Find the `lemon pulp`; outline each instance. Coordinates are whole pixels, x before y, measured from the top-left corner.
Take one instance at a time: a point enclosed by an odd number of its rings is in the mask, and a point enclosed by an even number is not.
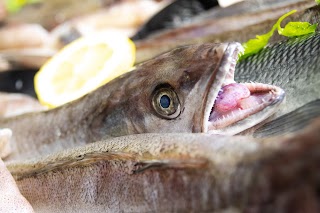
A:
[[[102,33],[78,39],[64,48],[43,65],[35,77],[35,88],[39,101],[43,104],[50,107],[56,107],[79,98],[111,80],[116,77],[130,70],[134,64],[135,60],[135,45],[130,39],[117,33]]]

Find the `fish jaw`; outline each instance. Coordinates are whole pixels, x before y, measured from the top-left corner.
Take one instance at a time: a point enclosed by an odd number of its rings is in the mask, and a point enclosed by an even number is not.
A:
[[[225,51],[218,71],[214,81],[211,85],[208,85],[208,94],[206,98],[203,115],[202,132],[213,134],[232,135],[239,133],[265,120],[277,111],[277,110],[285,98],[285,92],[279,87],[273,85],[260,83],[243,83],[239,84],[234,81],[234,76],[235,68],[239,53],[244,50],[239,43],[234,42],[229,44]]]

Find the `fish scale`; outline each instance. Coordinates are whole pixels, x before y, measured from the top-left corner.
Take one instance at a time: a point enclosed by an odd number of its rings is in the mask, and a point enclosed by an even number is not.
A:
[[[266,83],[270,83],[281,87],[285,90],[287,102],[278,115],[287,113],[307,103],[320,98],[320,94],[316,88],[320,88],[320,34],[316,33],[315,35],[310,35],[297,38],[288,39],[287,41],[271,45],[265,48],[257,54],[239,62],[236,67],[235,78],[236,82],[245,82],[250,81]]]
[[[319,90],[320,86],[320,33],[313,35],[309,35],[297,38],[293,38],[289,39],[285,42],[274,44],[267,47],[258,53],[238,63],[236,67],[235,76],[235,80],[239,82],[245,82],[249,80],[265,83],[273,84],[282,87],[286,93],[286,101],[278,112],[273,117],[269,122],[256,126],[241,133],[243,135],[252,135],[256,137],[267,137],[284,134],[301,129],[306,126],[315,118],[320,116],[320,111],[318,110],[320,94]]]

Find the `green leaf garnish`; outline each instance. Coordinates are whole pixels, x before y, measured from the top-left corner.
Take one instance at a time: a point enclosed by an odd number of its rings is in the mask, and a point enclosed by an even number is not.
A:
[[[251,39],[247,42],[242,44],[244,51],[240,57],[239,60],[241,60],[260,51],[260,50],[266,46],[270,38],[273,34],[274,29],[273,31],[269,31],[268,33],[261,35],[257,35],[255,39]]]
[[[240,55],[239,60],[241,60],[258,52],[265,47],[268,43],[275,30],[278,29],[279,34],[287,37],[291,37],[304,35],[312,33],[314,33],[316,29],[317,25],[318,24],[315,24],[311,25],[310,23],[306,22],[290,22],[283,28],[282,29],[280,25],[283,20],[290,15],[296,12],[296,10],[293,10],[289,12],[280,17],[277,22],[273,25],[272,29],[267,33],[262,35],[257,35],[255,39],[251,39],[247,42],[243,43],[242,45],[244,48],[244,52]]]
[[[318,24],[315,24],[311,25],[310,23],[306,22],[290,22],[283,28],[278,29],[278,33],[281,35],[289,37],[300,36],[312,33],[314,33],[316,29],[317,25]]]
[[[320,4],[320,0],[316,0],[314,1],[318,4]]]

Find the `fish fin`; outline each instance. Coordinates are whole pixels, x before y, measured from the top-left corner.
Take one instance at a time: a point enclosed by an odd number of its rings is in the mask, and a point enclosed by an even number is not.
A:
[[[265,124],[256,130],[252,135],[259,138],[263,137],[267,137],[281,135],[294,132],[302,129],[312,122],[315,118],[320,117],[320,99],[312,101],[295,110],[280,117]]]

